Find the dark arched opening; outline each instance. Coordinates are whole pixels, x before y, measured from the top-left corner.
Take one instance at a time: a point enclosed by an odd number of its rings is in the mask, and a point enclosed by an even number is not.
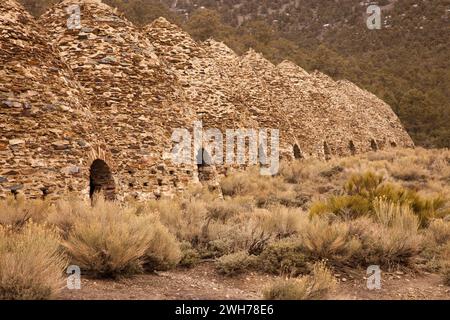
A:
[[[396,148],[397,147],[397,143],[396,142],[392,140],[390,143],[392,148]]]
[[[91,199],[97,193],[102,193],[106,200],[115,200],[116,197],[115,192],[115,184],[109,166],[103,160],[97,159],[92,164],[90,168],[90,190],[89,194]]]
[[[300,148],[297,144],[294,144],[293,148],[294,158],[297,159],[301,159],[303,158],[303,154]]]
[[[211,169],[212,160],[208,152],[203,148],[202,148],[197,152],[196,159],[197,167],[198,171],[198,175],[199,181],[207,181],[211,180],[212,176],[212,167]]]
[[[377,142],[376,143],[375,139],[371,139],[370,143],[371,145],[371,149],[374,151],[378,151],[379,148]]]
[[[350,139],[349,144],[349,148],[351,155],[355,155],[357,152],[355,145],[352,139],[351,141]]]

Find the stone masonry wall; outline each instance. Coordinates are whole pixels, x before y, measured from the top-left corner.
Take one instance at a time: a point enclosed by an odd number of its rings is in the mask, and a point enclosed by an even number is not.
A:
[[[230,169],[244,169],[246,165],[199,166],[193,164],[176,165],[171,158],[173,130],[185,127],[191,134],[194,122],[202,120],[204,129],[217,128],[225,135],[227,129],[280,129],[280,156],[285,159],[316,157],[323,159],[394,147],[414,147],[413,142],[390,107],[378,98],[348,81],[336,81],[319,72],[309,73],[293,63],[285,61],[276,66],[253,50],[240,57],[224,44],[211,39],[199,44],[179,27],[160,17],[141,31],[114,9],[97,0],[64,0],[47,11],[37,22],[14,0],[5,0],[0,3],[0,129],[0,199],[11,193],[23,193],[30,197],[58,197],[71,190],[89,197],[100,190],[110,199],[136,198],[141,200],[173,194],[200,180],[215,180],[218,176],[228,174]],[[72,4],[80,7],[80,26],[70,27],[67,23],[70,13],[66,10]]]

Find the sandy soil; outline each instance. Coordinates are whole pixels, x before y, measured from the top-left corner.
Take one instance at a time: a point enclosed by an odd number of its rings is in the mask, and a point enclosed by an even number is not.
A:
[[[232,278],[224,277],[216,273],[212,263],[204,263],[192,269],[182,269],[154,274],[140,275],[132,278],[115,280],[105,280],[82,278],[82,290],[73,290],[63,289],[60,299],[94,300],[98,299],[115,300],[123,299],[142,300],[175,300],[179,299],[192,300],[198,300],[202,299],[211,300],[221,299],[228,300],[254,300],[261,299],[262,295],[261,291],[272,281],[278,277],[252,273]],[[382,286],[380,290],[368,290],[366,285],[365,272],[362,270],[344,274],[334,274],[338,280],[337,289],[330,295],[330,299],[343,300],[341,299],[360,300],[385,299],[389,300],[398,299],[441,299],[450,300],[450,288],[442,285],[439,275],[431,274],[405,274],[401,272],[382,274]]]

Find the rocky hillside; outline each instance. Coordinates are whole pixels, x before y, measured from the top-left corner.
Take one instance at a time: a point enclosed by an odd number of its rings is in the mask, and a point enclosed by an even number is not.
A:
[[[374,93],[389,103],[400,117],[417,144],[428,146],[450,146],[450,115],[449,40],[449,26],[450,4],[447,0],[428,1],[418,0],[394,0],[366,1],[344,0],[337,1],[315,0],[279,0],[275,1],[245,0],[221,1],[199,0],[165,0],[172,11],[186,14],[189,19],[198,19],[199,8],[212,9],[220,13],[222,21],[235,27],[243,34],[247,30],[262,42],[261,51],[273,59],[282,59],[287,55],[308,70],[317,69],[330,75],[335,78],[347,78]],[[368,30],[366,26],[366,9],[369,4],[378,4],[382,10],[382,30]],[[244,43],[254,45],[248,36],[242,38]],[[195,22],[196,29],[202,23]]]
[[[417,145],[429,147],[450,147],[450,114],[449,31],[448,27],[450,8],[448,0],[427,1],[423,0],[381,0],[372,2],[351,0],[330,1],[324,0],[279,0],[275,1],[245,0],[128,0],[104,0],[109,4],[119,8],[134,23],[145,25],[162,16],[180,25],[197,39],[205,40],[211,37],[224,42],[239,54],[243,54],[250,48],[263,53],[270,61],[278,63],[286,59],[292,60],[308,71],[318,70],[336,79],[348,79],[386,101],[400,118]],[[378,4],[382,10],[382,30],[368,30],[366,26],[366,9],[369,4]],[[34,15],[41,15],[48,6],[58,0],[20,0]]]

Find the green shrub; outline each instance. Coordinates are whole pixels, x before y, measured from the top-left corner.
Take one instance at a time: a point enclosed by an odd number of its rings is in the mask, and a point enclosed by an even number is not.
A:
[[[31,223],[27,223],[19,232],[15,232],[10,228],[0,227],[0,300],[39,300],[55,298],[57,294],[63,286],[63,272],[67,265],[67,261],[62,251],[60,250],[59,237],[56,231]]]
[[[358,174],[351,176],[344,186],[345,192],[349,195],[359,195],[366,198],[371,199],[375,197],[378,188],[382,183],[385,178],[370,171],[362,174]]]
[[[342,196],[335,196],[331,197],[325,202],[317,202],[313,204],[310,210],[310,214],[313,216],[319,214],[332,213],[339,216],[344,216],[349,218],[353,218],[368,214],[371,210],[371,202],[367,199],[362,196],[358,195],[344,195]]]
[[[298,244],[295,240],[289,239],[285,239],[269,244],[263,251],[259,257],[259,269],[265,272],[273,274],[285,274],[295,276],[308,272],[307,260],[303,252],[302,253]]]
[[[217,260],[216,264],[216,268],[219,273],[223,275],[229,276],[233,276],[244,273],[255,267],[256,257],[250,255],[244,251],[239,252],[223,256]]]
[[[300,278],[277,281],[264,291],[264,298],[268,300],[321,300],[327,298],[328,294],[335,288],[335,280],[330,271],[326,267],[324,263],[320,262],[315,264],[314,266],[312,275],[304,276]]]
[[[182,242],[180,246],[181,252],[181,259],[179,263],[179,266],[187,268],[190,268],[194,266],[199,263],[200,259],[200,255],[198,251],[192,247],[192,246],[189,242],[185,241],[183,242]]]
[[[430,220],[437,217],[443,217],[449,214],[450,210],[447,206],[448,200],[441,196],[430,198],[426,198],[421,196],[415,191],[390,183],[383,182],[383,176],[375,174],[371,172],[352,176],[344,186],[344,190],[345,194],[331,197],[327,200],[314,203],[309,211],[312,216],[327,213],[331,213],[349,218],[354,218],[372,214],[374,213],[374,202],[378,197],[394,203],[402,205],[409,205],[418,217],[422,227],[427,226]]]

